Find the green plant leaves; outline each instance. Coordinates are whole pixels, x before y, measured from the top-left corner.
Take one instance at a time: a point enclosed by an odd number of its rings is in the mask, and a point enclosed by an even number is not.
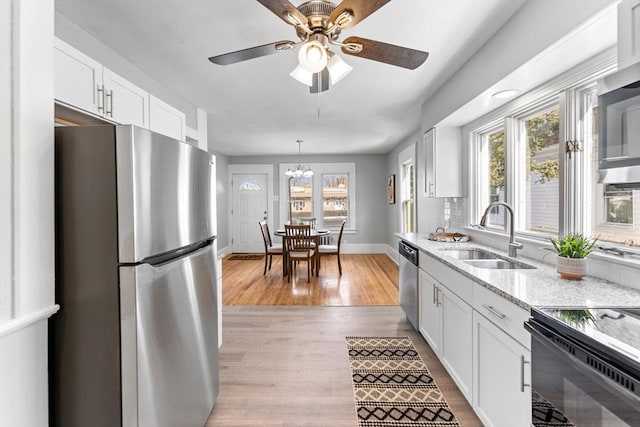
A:
[[[549,239],[558,255],[567,258],[585,258],[593,249],[599,237],[589,238],[577,233],[573,233],[563,236],[561,236],[556,239]]]

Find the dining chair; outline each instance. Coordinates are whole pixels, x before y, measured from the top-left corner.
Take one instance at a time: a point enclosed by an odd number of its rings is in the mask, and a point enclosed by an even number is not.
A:
[[[283,246],[280,244],[273,244],[271,239],[271,235],[266,221],[260,221],[259,224],[261,230],[264,243],[265,251],[265,264],[264,268],[263,275],[266,275],[267,269],[267,264],[270,271],[272,262],[272,257],[275,255],[283,256]]]
[[[322,244],[318,246],[318,255],[321,261],[322,256],[329,255],[337,255],[337,259],[339,271],[339,274],[342,275],[342,269],[341,265],[340,254],[341,242],[345,225],[347,220],[343,220],[338,237],[337,245],[324,245]],[[318,269],[320,264],[318,263]]]
[[[301,261],[307,261],[307,280],[310,281],[310,277],[314,267],[316,251],[313,245],[313,240],[311,236],[311,229],[309,225],[285,225],[285,235],[286,254],[289,265],[288,268],[288,280],[289,282],[294,271],[294,265]]]

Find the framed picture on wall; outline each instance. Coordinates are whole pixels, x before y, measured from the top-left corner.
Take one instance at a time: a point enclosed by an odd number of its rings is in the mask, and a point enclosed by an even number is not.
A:
[[[395,174],[393,175],[389,175],[387,179],[387,200],[388,204],[395,204]]]

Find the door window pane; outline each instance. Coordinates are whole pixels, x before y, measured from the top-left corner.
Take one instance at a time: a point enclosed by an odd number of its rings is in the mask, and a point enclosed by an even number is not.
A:
[[[308,219],[313,217],[313,197],[312,177],[293,177],[289,179],[290,200],[289,207],[289,217],[291,224],[298,224],[301,220]]]
[[[528,231],[549,234],[557,234],[559,225],[559,107],[531,118],[524,121],[526,136],[527,157],[525,165],[525,179],[526,185],[525,204],[526,208],[524,229]]]
[[[349,185],[349,178],[348,174],[326,174],[322,176],[323,181],[322,198],[323,202],[322,207],[322,223],[325,228],[339,228],[344,220],[348,220],[348,206],[349,196],[348,191]]]

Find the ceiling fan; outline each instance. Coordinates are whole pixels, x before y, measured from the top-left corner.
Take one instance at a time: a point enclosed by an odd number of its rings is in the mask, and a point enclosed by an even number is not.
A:
[[[284,51],[301,45],[298,55],[299,64],[290,75],[297,80],[309,86],[312,94],[328,90],[330,81],[334,85],[353,69],[329,48],[339,46],[344,54],[381,62],[409,69],[415,69],[425,61],[429,54],[426,52],[354,36],[348,37],[342,41],[338,40],[342,30],[351,28],[392,0],[344,0],[337,5],[329,0],[310,0],[297,7],[287,0],[256,0],[288,24],[293,26],[300,41],[296,42],[285,40],[210,57],[211,62],[220,65],[227,65]]]

